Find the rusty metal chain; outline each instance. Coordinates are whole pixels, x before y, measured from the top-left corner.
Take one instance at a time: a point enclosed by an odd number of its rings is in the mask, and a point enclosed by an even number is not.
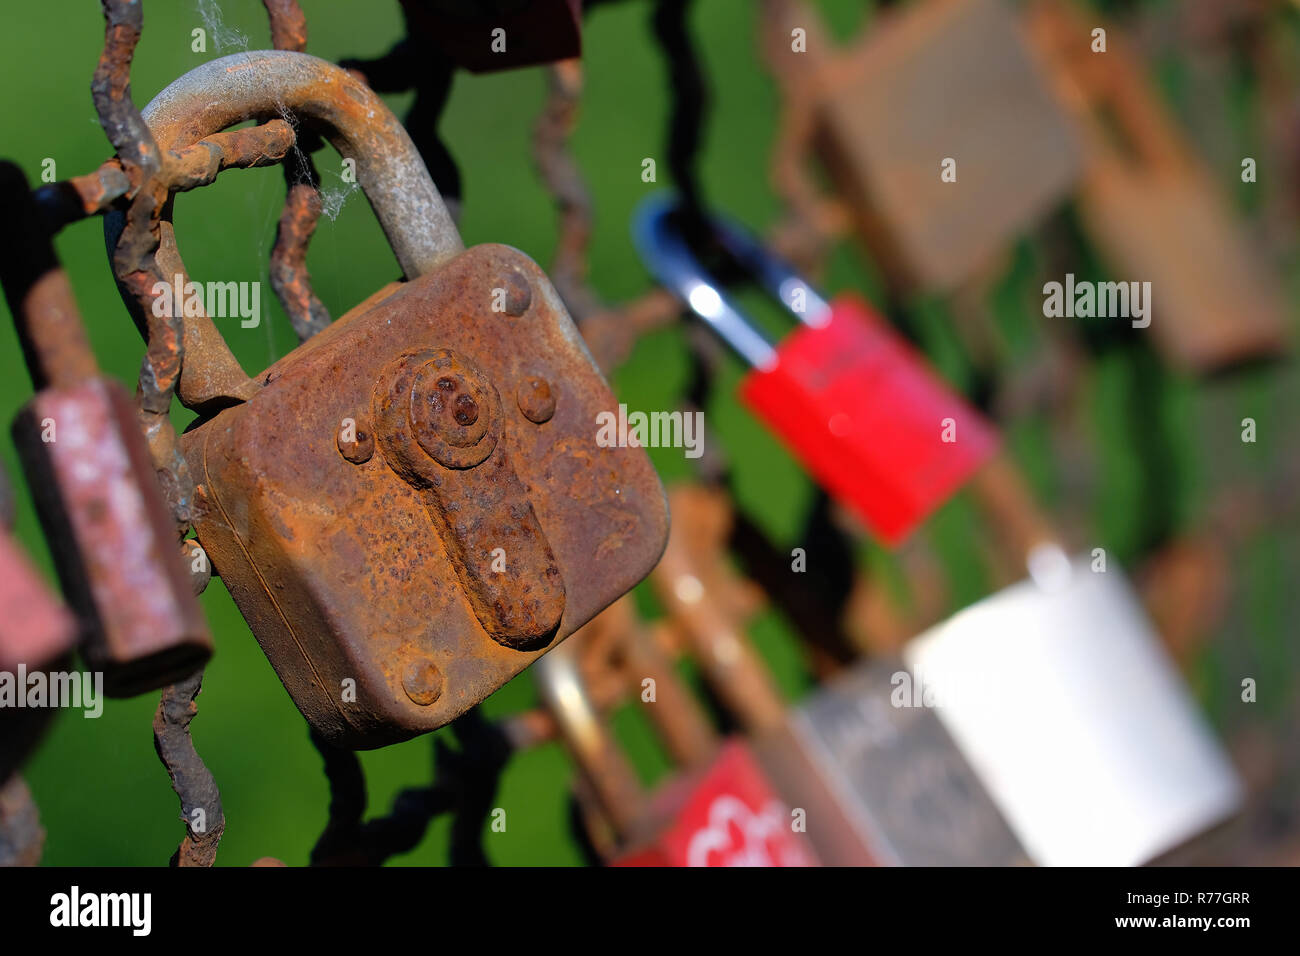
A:
[[[419,845],[432,819],[443,814],[452,814],[450,861],[452,866],[485,865],[489,863],[482,846],[482,836],[499,784],[501,773],[516,748],[500,726],[485,719],[477,706],[452,723],[452,731],[461,747],[454,748],[441,738],[433,738],[432,782],[425,786],[405,789],[395,797],[389,815],[362,822],[367,802],[364,776],[356,753],[333,746],[313,732],[311,740],[323,757],[331,795],[328,824],[311,852],[312,866],[376,866]]]
[[[169,775],[173,788],[180,799],[183,819],[188,833],[170,860],[172,866],[212,867],[225,827],[225,822],[219,790],[213,776],[196,751],[188,728],[197,713],[196,699],[201,690],[203,671],[199,670],[187,679],[165,688],[153,720],[155,748]]]
[[[323,211],[319,173],[310,155],[322,145],[318,137],[308,134],[299,138],[295,148],[283,159],[287,193],[270,258],[269,274],[272,288],[289,318],[301,343],[327,327],[331,320],[329,312],[313,290],[306,261],[307,250]],[[263,0],[270,22],[273,48],[305,53],[307,39],[306,18],[296,0]]]
[[[87,216],[124,212],[123,228],[110,244],[113,267],[123,297],[147,343],[137,391],[137,417],[180,542],[188,533],[194,518],[194,485],[169,416],[186,357],[181,317],[172,309],[154,309],[158,286],[172,286],[174,240],[168,219],[172,195],[211,183],[224,169],[263,166],[281,162],[296,147],[296,130],[280,118],[253,128],[221,132],[178,150],[160,150],[130,95],[130,68],[143,23],[141,4],[114,0],[101,0],[106,27],[104,48],[92,79],[92,96],[100,122],[117,155],[94,172],[43,187],[34,194],[53,231]],[[188,833],[171,861],[178,865],[212,865],[225,824],[214,778],[196,752],[189,732],[203,675],[203,669],[164,690],[154,721],[155,746],[180,799]],[[266,0],[278,44],[305,41],[305,21],[294,0]],[[200,592],[208,576],[195,577],[195,589]]]

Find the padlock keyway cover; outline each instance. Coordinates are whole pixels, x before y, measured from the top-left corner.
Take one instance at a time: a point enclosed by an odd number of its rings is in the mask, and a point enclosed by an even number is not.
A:
[[[663,488],[643,449],[598,446],[597,415],[618,406],[546,276],[526,255],[504,245],[483,244],[349,314],[257,377],[264,387],[248,402],[220,412],[183,436],[184,448],[199,487],[199,538],[285,686],[313,727],[339,745],[363,750],[439,728],[490,694],[640,581],[656,563],[667,541],[668,515]]]

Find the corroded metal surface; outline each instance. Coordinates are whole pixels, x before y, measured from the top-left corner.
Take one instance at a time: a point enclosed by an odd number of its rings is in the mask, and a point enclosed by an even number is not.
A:
[[[109,694],[128,696],[162,686],[194,669],[211,655],[211,640],[176,548],[174,532],[137,426],[134,406],[124,388],[103,378],[91,378],[79,385],[42,391],[24,408],[15,424],[15,437],[68,601],[77,612],[87,633],[83,653],[92,669],[105,670],[105,689]],[[43,441],[51,426],[56,429],[54,441]]]
[[[316,185],[309,182],[292,183],[288,188],[284,207],[278,224],[275,243],[270,258],[270,282],[302,343],[329,325],[330,317],[324,305],[313,291],[306,262],[307,249],[322,212],[320,193]]]
[[[504,246],[483,245],[341,319],[257,378],[264,386],[253,401],[224,411],[183,438],[205,505],[198,536],[297,705],[326,739],[353,747],[375,747],[441,726],[493,691],[639,581],[660,555],[668,526],[663,490],[642,449],[597,446],[598,413],[618,408],[545,276],[526,256]],[[551,384],[555,408],[540,425],[504,397],[539,376]],[[361,435],[376,434],[376,452],[358,463],[343,453],[339,428],[350,418]],[[404,415],[388,415],[397,368],[406,358],[412,366]],[[431,357],[445,348],[463,360],[445,390]],[[439,677],[437,695],[423,693],[432,667]],[[355,700],[344,699],[347,680],[355,681]],[[541,536],[526,533],[532,513]],[[390,433],[405,428],[408,441]]]
[[[418,490],[446,548],[448,557],[480,624],[495,641],[512,647],[545,646],[553,633],[564,610],[564,587],[552,551],[506,448],[497,448],[504,422],[503,405],[494,385],[470,360],[449,349],[410,351],[384,370],[372,404],[373,419],[390,466]]]
[[[225,820],[220,795],[214,778],[197,753],[189,733],[189,725],[197,713],[196,699],[201,690],[203,673],[201,668],[164,690],[153,720],[155,746],[171,778],[173,788],[181,800],[182,817],[188,833],[172,857],[172,865],[208,867],[213,865],[225,825]]]
[[[413,278],[448,260],[464,247],[415,147],[397,119],[367,86],[337,66],[306,54],[284,51],[263,51],[230,55],[205,63],[169,85],[142,112],[161,148],[176,150],[248,119],[269,120],[291,113],[305,128],[322,134],[344,158],[355,160],[357,183],[363,188],[407,277]]]
[[[18,415],[14,435],[65,592],[86,633],[85,657],[92,668],[103,669],[108,693],[127,695],[158,687],[200,665],[212,652],[207,629],[177,555],[174,530],[128,395],[120,385],[100,376],[67,281],[58,264],[23,175],[14,165],[0,165],[0,201],[7,224],[0,274],[38,393]]]
[[[317,136],[309,134],[298,143],[293,155],[285,160],[286,197],[270,259],[270,276],[273,289],[292,324],[301,343],[330,324],[329,313],[312,288],[306,261],[307,250],[322,212],[319,174],[310,155],[322,144]],[[306,19],[296,0],[263,0],[270,19],[273,48],[305,53],[307,41]]]
[[[220,172],[230,168],[250,168],[271,165],[280,162],[295,143],[295,132],[288,122],[278,119],[273,119],[260,126],[216,133],[193,145],[171,153],[166,169],[167,183],[173,192],[186,191],[213,183]]]
[[[305,15],[296,0],[263,0],[270,24],[273,48],[301,52],[305,49],[307,41],[307,27]]]
[[[146,107],[142,115],[164,156],[182,151],[246,119],[278,120],[291,113],[302,129],[323,134],[345,158],[355,162],[357,181],[371,202],[407,277],[413,278],[447,260],[463,248],[449,216],[409,137],[389,110],[363,82],[325,61],[291,51],[268,51],[227,56],[202,65],[171,84]],[[173,327],[180,320],[153,320],[149,337],[151,353],[157,353],[162,382],[174,385],[184,405],[201,410],[247,400],[257,387],[245,376],[209,316],[188,316],[179,330]],[[125,239],[133,235],[132,213],[106,216],[105,229],[110,248],[118,248],[114,265],[141,322],[151,314],[151,290],[159,277],[168,282],[178,273],[188,282],[188,272],[177,250],[170,209],[152,208],[155,246],[139,280],[134,282],[120,255]]]

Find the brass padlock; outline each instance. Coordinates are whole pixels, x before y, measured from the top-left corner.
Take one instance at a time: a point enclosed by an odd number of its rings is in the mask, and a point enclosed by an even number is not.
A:
[[[767,56],[794,100],[786,110],[817,151],[838,191],[848,201],[856,230],[894,279],[913,289],[949,292],[995,262],[1000,251],[1066,199],[1081,171],[1077,133],[1067,113],[1053,100],[1047,79],[1024,40],[1015,14],[1006,0],[929,0],[882,13],[849,49],[831,50],[814,8],[801,0],[766,0]],[[793,30],[804,30],[805,45],[791,41]]]
[[[618,406],[546,276],[527,255],[489,243],[465,250],[407,133],[369,88],[336,66],[303,54],[276,51],[233,56],[202,65],[161,93],[143,112],[161,149],[175,149],[246,119],[292,113],[350,158],[409,281],[379,292],[257,377],[251,398],[203,419],[183,436],[183,448],[198,486],[198,537],[294,701],[316,731],[337,745],[364,750],[441,727],[492,692],[638,582],[658,560],[667,535],[667,511],[662,487],[643,449],[597,445],[598,414]]]
[[[1089,36],[1095,25],[1067,3],[1041,0],[1028,6],[1027,19],[1033,41],[1051,65],[1061,101],[1070,105],[1084,134],[1087,160],[1078,202],[1082,224],[1116,273],[1149,281],[1157,302],[1151,324],[1152,343],[1171,364],[1194,373],[1206,374],[1285,353],[1290,331],[1284,293],[1276,274],[1255,249],[1213,173],[1196,154],[1144,76],[1142,63],[1117,30],[1110,29],[1109,49],[1102,57],[1090,51]]]

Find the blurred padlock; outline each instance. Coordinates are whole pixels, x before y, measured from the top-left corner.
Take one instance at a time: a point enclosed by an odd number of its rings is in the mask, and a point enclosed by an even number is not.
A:
[[[10,531],[13,518],[11,491],[4,474],[0,472],[0,675],[0,679],[10,681],[15,694],[27,695],[29,674],[57,666],[76,645],[77,631],[75,619],[45,584]],[[0,805],[4,802],[5,783],[31,752],[53,713],[51,708],[25,708],[20,700],[3,700],[0,694]],[[19,780],[13,793],[26,792]],[[18,826],[17,832],[28,832],[26,827]],[[12,819],[20,821],[26,818],[20,814]],[[6,853],[0,848],[0,864]],[[0,834],[0,845],[5,842],[4,834]]]
[[[6,223],[0,275],[37,393],[14,422],[14,436],[64,590],[86,633],[82,651],[90,668],[103,671],[106,694],[127,696],[164,686],[195,671],[211,654],[211,640],[180,558],[178,535],[171,523],[131,399],[121,385],[102,376],[87,340],[72,293],[21,171],[10,163],[0,164],[0,187]]]
[[[251,117],[288,112],[317,125],[355,169],[409,281],[382,290],[248,383],[249,400],[204,416],[183,436],[183,448],[198,484],[198,538],[294,701],[315,730],[335,745],[361,749],[386,745],[442,726],[482,700],[636,584],[659,558],[668,527],[663,490],[644,450],[598,445],[598,416],[618,406],[551,285],[536,263],[510,247],[488,244],[466,250],[406,132],[374,93],[344,70],[305,54],[269,50],[210,62],[177,81],[142,111],[161,150],[176,149]]]
[[[686,641],[712,690],[752,737],[754,754],[786,802],[805,811],[808,835],[820,860],[827,865],[1013,865],[1025,862],[1024,853],[958,748],[927,708],[899,701],[898,687],[911,680],[902,665],[889,659],[856,665],[788,712],[767,667],[738,622],[725,612],[727,592],[737,585],[725,562],[726,522],[717,519],[730,508],[724,492],[700,486],[678,486],[669,495],[675,521],[669,544],[651,579],[664,606],[683,629]]]
[[[1071,562],[1050,519],[1039,509],[1022,475],[1006,457],[998,457],[973,477],[970,486],[1009,568],[1017,565],[1030,576],[963,610],[906,644],[901,653],[914,672],[913,697],[933,697],[936,712],[978,773],[1033,859],[1040,864],[1133,865],[1147,862],[1228,816],[1240,801],[1240,782],[1197,710],[1124,574],[1100,547]]]
[[[10,532],[12,517],[8,503],[10,491],[6,477],[0,473],[0,507],[0,672],[14,673],[20,664],[32,671],[66,654],[75,646],[77,635],[75,621],[60,601],[51,593]]]
[[[1005,557],[1030,575],[965,609],[903,646],[902,656],[914,673],[913,699],[934,698],[935,712],[973,766],[1032,859],[1042,865],[1139,865],[1181,844],[1235,812],[1243,795],[1240,781],[1195,704],[1123,572],[1100,547],[1071,562],[1050,519],[1040,510],[1025,480],[1009,459],[999,456],[973,477],[970,486]]]
[[[738,740],[725,741],[708,760],[675,776],[648,795],[592,701],[578,664],[582,634],[538,661],[533,670],[541,699],[557,720],[564,743],[615,835],[611,862],[615,865],[646,866],[808,866],[817,863],[790,810],[773,789],[747,747]]]
[[[800,0],[768,0],[765,7],[770,62],[802,100],[789,108],[811,113],[809,135],[839,192],[849,203],[856,229],[892,279],[916,290],[950,291],[988,266],[1017,238],[1064,201],[1080,175],[1078,138],[1069,118],[1053,98],[1046,78],[1027,46],[1007,0],[929,0],[877,14],[862,38],[846,51],[832,51],[813,6]],[[804,45],[792,41],[796,30],[803,31]]]
[[[774,347],[726,297],[724,291],[699,263],[677,226],[672,201],[659,195],[644,202],[635,216],[635,237],[644,262],[657,280],[681,299],[753,368],[739,387],[742,400],[779,437],[816,480],[887,544],[898,544],[951,495],[994,451],[998,442],[994,430],[945,383],[907,343],[859,299],[845,295],[828,304],[792,270],[739,228],[720,222],[712,223],[718,244],[762,288],[775,297],[803,323],[795,332]]]
[[[1085,135],[1085,167],[1079,200],[1083,224],[1119,278],[1149,281],[1153,303],[1150,331],[1161,354],[1180,368],[1203,373],[1282,353],[1288,340],[1288,317],[1280,283],[1261,252],[1253,249],[1223,190],[1196,155],[1144,77],[1142,67],[1115,26],[1108,26],[1105,54],[1092,53],[1089,42],[1096,18],[1085,19],[1066,2],[1048,0],[1030,5],[1029,25],[1037,47],[1052,66],[1060,98],[1071,106]]]
[[[1139,865],[1147,862],[1227,818],[1243,798],[1237,776],[1158,641],[1120,569],[1099,564],[1097,555],[1070,560],[1058,546],[1044,543],[1027,557],[1032,577],[971,605],[906,645],[902,655],[916,677],[913,699],[933,699],[936,713],[973,766],[1033,860],[1042,865]]]
[[[411,33],[436,46],[456,64],[474,72],[490,72],[540,64],[578,57],[581,53],[581,0],[401,0]]]

